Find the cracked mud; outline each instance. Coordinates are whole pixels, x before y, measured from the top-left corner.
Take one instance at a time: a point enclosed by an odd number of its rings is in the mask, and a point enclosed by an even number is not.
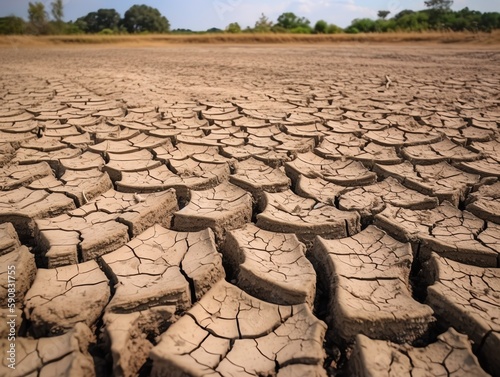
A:
[[[499,54],[495,47],[339,46],[182,46],[108,49],[104,47],[6,49],[0,56],[0,249],[0,314],[8,315],[9,281],[7,266],[16,267],[16,325],[12,330],[4,320],[0,326],[0,349],[8,349],[7,334],[16,331],[17,363],[14,375],[2,358],[0,376],[316,376],[500,376],[500,216],[500,89]]]

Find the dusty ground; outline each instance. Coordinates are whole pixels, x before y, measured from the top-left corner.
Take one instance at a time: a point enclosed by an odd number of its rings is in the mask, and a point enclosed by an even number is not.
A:
[[[494,47],[346,45],[217,46],[21,48],[14,44],[0,53],[0,301],[5,318],[0,327],[2,352],[15,348],[15,372],[8,368],[12,361],[2,358],[1,375],[198,376],[274,376],[379,375],[499,375],[500,314],[500,52]],[[8,271],[16,266],[15,309],[9,311]],[[16,340],[11,342],[7,315],[16,315]]]

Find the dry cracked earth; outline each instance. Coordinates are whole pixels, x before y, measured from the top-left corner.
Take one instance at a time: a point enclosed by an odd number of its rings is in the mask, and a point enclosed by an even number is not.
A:
[[[493,48],[434,46],[288,46],[185,46],[154,48],[4,48],[0,56],[0,304],[5,319],[8,313],[8,266],[16,267],[16,370],[2,357],[0,376],[317,376],[500,376],[500,53]],[[3,320],[0,327],[0,349],[8,350],[9,325]]]

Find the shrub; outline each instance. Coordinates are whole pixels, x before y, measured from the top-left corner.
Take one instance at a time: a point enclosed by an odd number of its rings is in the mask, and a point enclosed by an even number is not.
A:
[[[334,24],[329,24],[326,32],[329,34],[336,34],[343,33],[343,29],[338,26]]]
[[[306,26],[299,26],[290,30],[291,33],[296,34],[310,34],[312,33],[312,29],[310,27]]]
[[[358,34],[360,32],[356,27],[350,26],[344,30],[346,31],[344,32],[351,34]]]
[[[317,21],[314,27],[314,32],[317,33],[322,34],[327,33],[329,25],[328,25],[326,21],[322,20],[318,20],[320,21]]]
[[[110,29],[106,28],[102,30],[97,34],[102,35],[110,35],[114,34],[114,31]]]

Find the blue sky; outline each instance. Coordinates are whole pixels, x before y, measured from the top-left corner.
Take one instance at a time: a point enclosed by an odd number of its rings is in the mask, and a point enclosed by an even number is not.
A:
[[[314,24],[317,20],[322,19],[343,27],[348,26],[353,19],[366,17],[375,18],[378,10],[390,10],[393,15],[404,9],[420,10],[425,8],[424,1],[412,0],[296,0],[289,1],[281,0],[268,1],[261,0],[152,0],[64,0],[65,21],[74,20],[100,8],[115,8],[122,16],[132,4],[145,4],[159,9],[163,15],[169,19],[172,29],[181,28],[196,30],[205,30],[212,27],[225,28],[230,22],[238,22],[242,27],[253,26],[262,12],[274,22],[282,12],[293,12],[298,15],[306,17]],[[489,11],[500,11],[500,0],[455,0],[453,8],[457,10],[466,7],[484,12]],[[0,16],[15,15],[27,18],[27,11],[29,0],[0,0]],[[41,0],[49,12],[51,0]]]

